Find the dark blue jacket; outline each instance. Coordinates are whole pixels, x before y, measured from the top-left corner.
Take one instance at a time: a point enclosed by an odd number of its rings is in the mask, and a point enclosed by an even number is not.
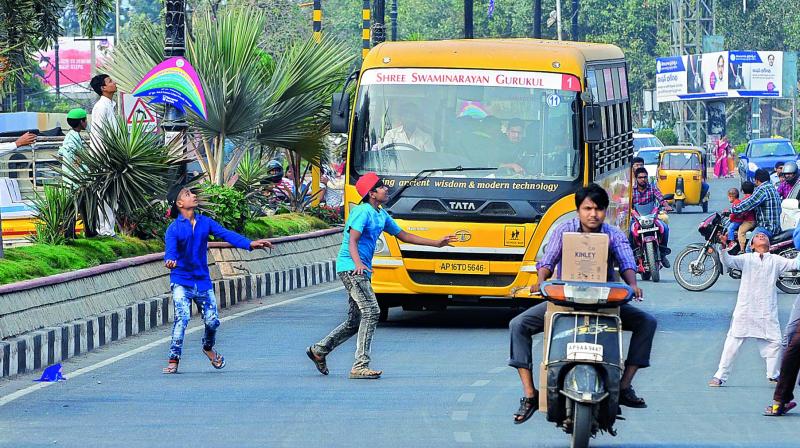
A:
[[[251,250],[250,245],[251,241],[238,233],[228,230],[212,219],[203,215],[195,213],[195,226],[193,231],[191,222],[181,215],[168,227],[165,237],[165,260],[176,260],[177,266],[170,272],[170,282],[192,288],[196,286],[200,291],[212,289],[207,260],[208,242],[209,234],[222,239],[238,248]]]

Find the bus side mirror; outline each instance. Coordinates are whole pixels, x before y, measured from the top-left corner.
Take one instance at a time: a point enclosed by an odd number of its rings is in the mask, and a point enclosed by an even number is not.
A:
[[[348,133],[348,121],[350,114],[350,107],[349,93],[345,92],[338,93],[334,93],[331,105],[330,129],[331,133]]]
[[[601,106],[597,105],[588,104],[583,107],[583,129],[584,139],[586,143],[600,143],[603,139],[603,135],[601,119]]]

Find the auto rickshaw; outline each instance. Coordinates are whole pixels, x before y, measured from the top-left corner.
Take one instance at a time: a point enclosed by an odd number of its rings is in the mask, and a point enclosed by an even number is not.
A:
[[[705,214],[708,210],[708,186],[706,182],[706,157],[704,149],[688,146],[668,146],[661,149],[657,171],[657,186],[663,195],[673,194],[676,213],[681,213],[685,205],[700,205]]]

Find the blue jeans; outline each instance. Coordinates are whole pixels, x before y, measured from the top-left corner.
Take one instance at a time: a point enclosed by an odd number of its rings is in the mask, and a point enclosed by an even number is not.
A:
[[[737,237],[737,232],[742,223],[734,222],[730,222],[728,230],[728,235],[727,237],[728,241],[735,241]]]
[[[755,235],[758,233],[763,233],[769,237],[770,241],[773,237],[773,233],[769,231],[763,227],[759,226],[758,226],[751,231],[751,235]],[[748,244],[746,250],[747,253],[752,252],[752,248],[751,248],[750,244]]]
[[[171,344],[169,354],[169,359],[180,359],[181,355],[185,331],[190,319],[191,304],[193,300],[201,308],[205,327],[205,332],[202,341],[204,350],[210,350],[214,347],[216,333],[220,324],[215,295],[213,289],[200,291],[196,286],[192,288],[176,284],[171,284],[172,298],[174,305],[174,319]]]

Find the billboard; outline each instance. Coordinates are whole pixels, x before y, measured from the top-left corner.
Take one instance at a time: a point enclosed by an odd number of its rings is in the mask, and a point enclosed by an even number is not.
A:
[[[60,84],[63,89],[78,84],[85,84],[90,81],[92,72],[91,61],[92,44],[95,46],[95,58],[97,66],[101,67],[109,57],[113,46],[114,37],[99,37],[93,40],[70,37],[59,37],[59,60]],[[43,73],[43,82],[51,87],[55,87],[56,83],[55,71],[56,67],[55,48],[52,47],[36,55],[39,59],[39,66]]]
[[[781,92],[783,73],[783,53],[778,51],[726,51],[693,55],[656,58],[656,86],[658,102],[705,99],[747,97],[782,97]]]

